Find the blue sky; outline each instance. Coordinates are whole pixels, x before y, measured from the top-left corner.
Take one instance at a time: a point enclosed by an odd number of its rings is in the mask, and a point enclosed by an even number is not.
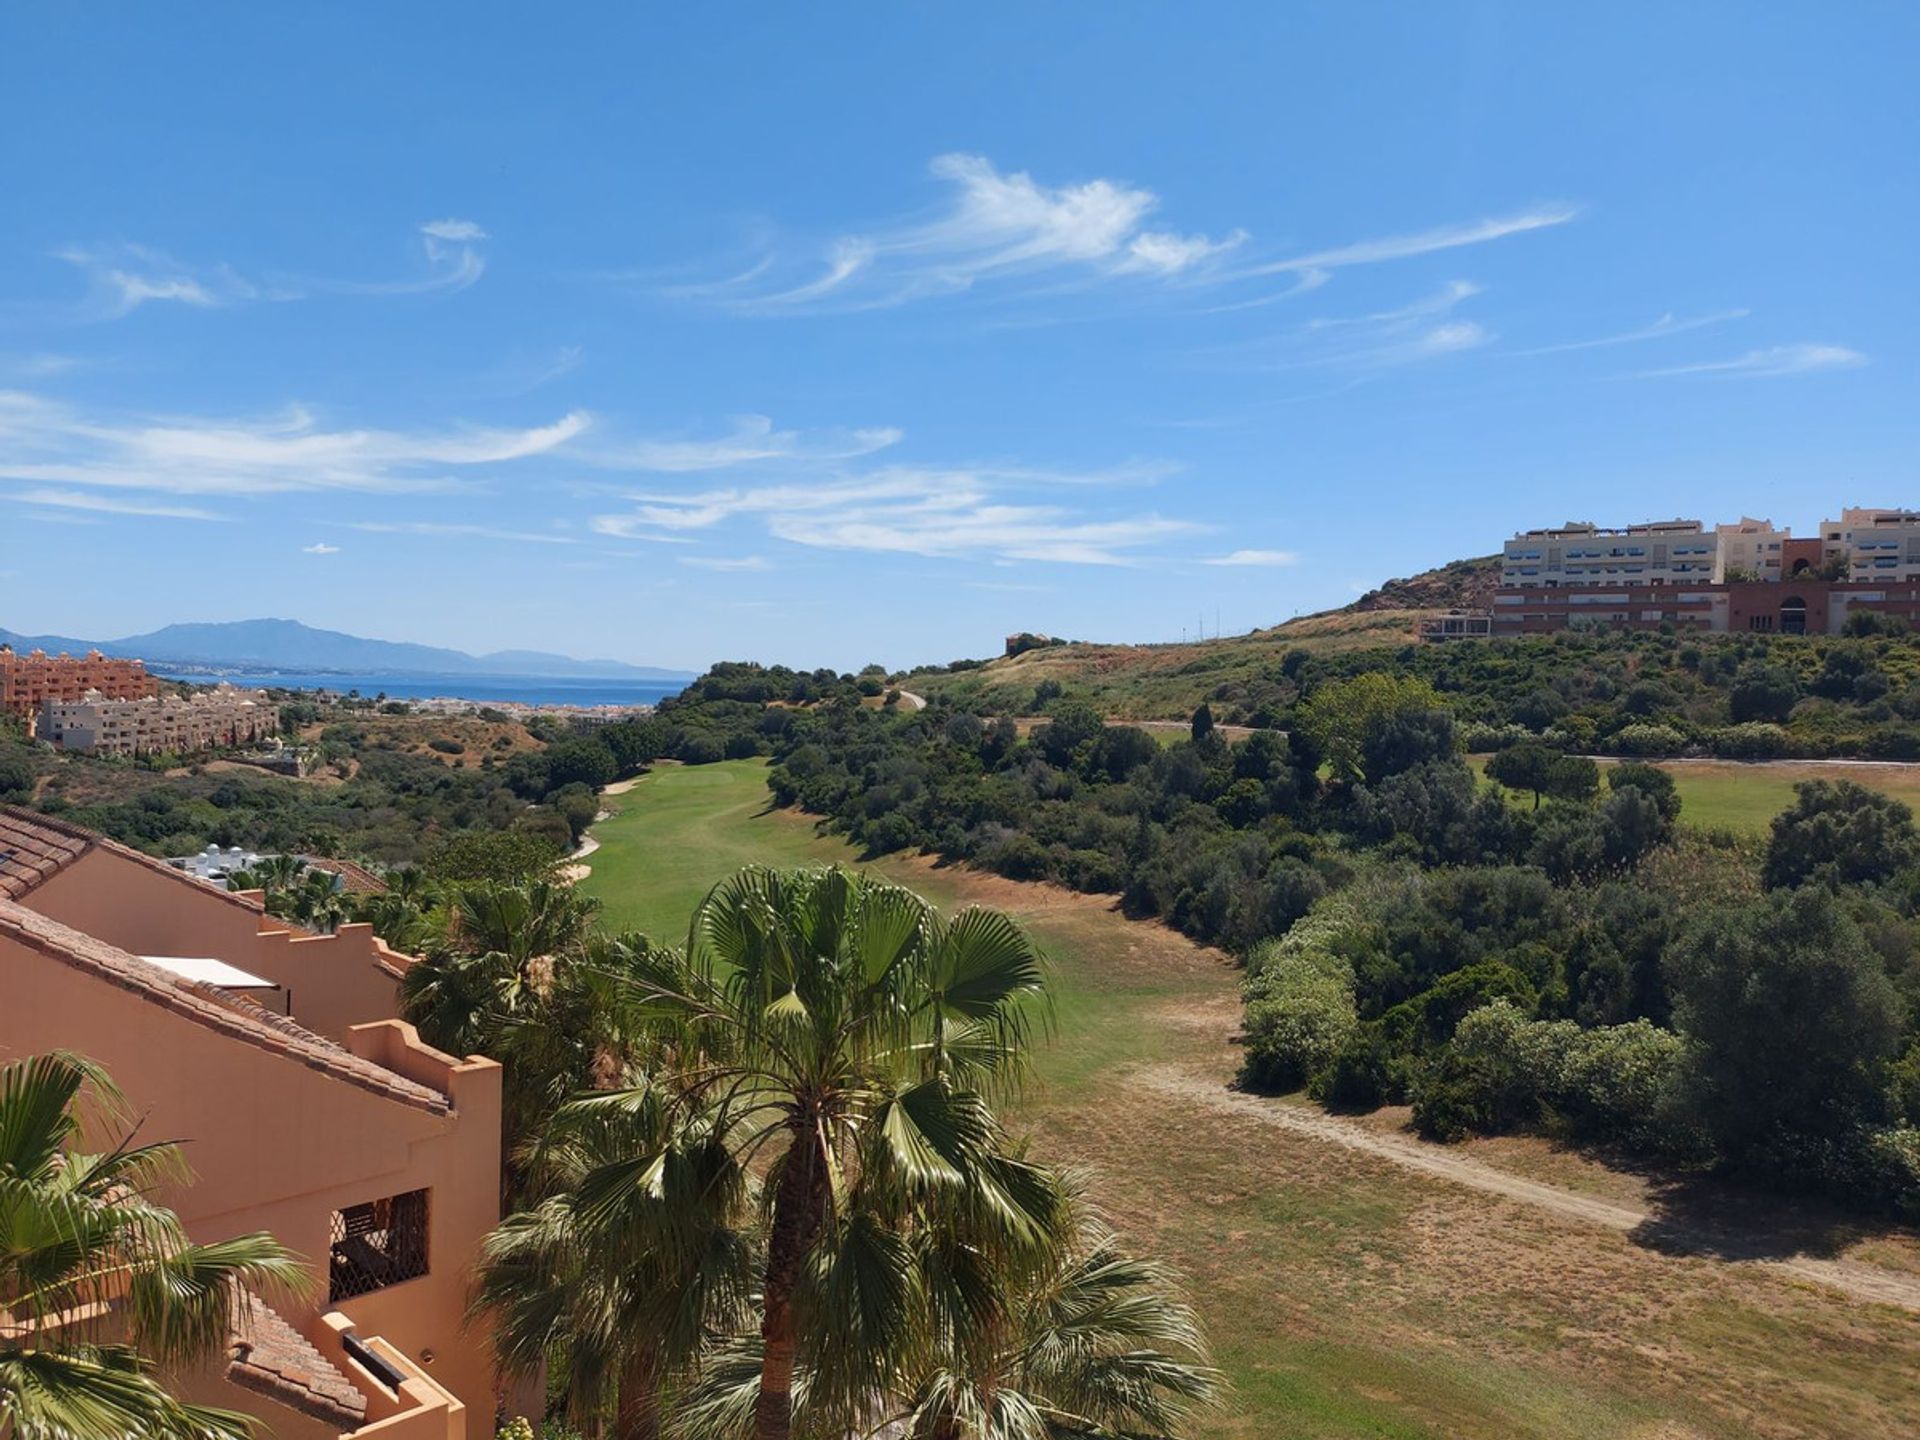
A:
[[[323,627],[479,649],[532,646],[692,667],[730,656],[841,666],[990,654],[1010,629],[1134,641],[1269,624],[1547,522],[1754,514],[1806,528],[1844,503],[1916,504],[1920,11],[1909,5],[970,5],[886,6],[407,6],[9,7],[0,38],[0,626],[108,637],[177,621],[289,615]]]

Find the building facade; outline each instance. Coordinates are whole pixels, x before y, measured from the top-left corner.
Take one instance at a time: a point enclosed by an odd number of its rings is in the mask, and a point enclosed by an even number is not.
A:
[[[313,1294],[251,1302],[234,1319],[225,1357],[206,1372],[171,1377],[186,1398],[256,1415],[279,1440],[477,1440],[492,1433],[494,1379],[485,1329],[463,1323],[471,1263],[500,1215],[501,1069],[491,1060],[438,1053],[398,1018],[398,982],[413,963],[355,924],[327,937],[302,933],[263,913],[258,895],[231,895],[89,832],[25,810],[0,809],[0,1060],[65,1048],[102,1062],[142,1117],[141,1138],[185,1141],[194,1177],[160,1194],[202,1243],[265,1229],[311,1262]]]
[[[38,649],[21,655],[8,646],[0,645],[0,711],[10,715],[32,728],[45,701],[78,701],[91,691],[108,700],[138,700],[158,695],[159,681],[147,673],[142,660],[112,659],[95,650],[77,658],[64,652],[53,657]]]
[[[92,690],[75,699],[48,699],[41,704],[35,735],[63,749],[92,753],[151,754],[235,746],[276,738],[279,713],[262,691],[242,691],[224,682],[187,700],[174,696],[115,700]]]
[[[1637,629],[1689,628],[1718,633],[1836,634],[1851,614],[1865,609],[1920,623],[1920,511],[1847,507],[1839,520],[1824,521],[1818,538],[1794,539],[1790,530],[1750,516],[1709,530],[1698,520],[1675,520],[1608,530],[1585,522],[1518,533],[1503,546],[1502,578],[1490,608],[1489,634],[1543,633],[1585,626]]]
[[[1920,580],[1920,513],[1911,510],[1845,507],[1840,519],[1822,521],[1820,536],[1823,554],[1844,556],[1848,578],[1863,582]]]
[[[1528,588],[1555,587],[1571,584],[1629,586],[1713,581],[1718,570],[1719,536],[1706,531],[1699,520],[1675,520],[1616,528],[1601,528],[1590,522],[1569,522],[1561,527],[1527,531],[1517,534],[1503,546],[1502,585]]]

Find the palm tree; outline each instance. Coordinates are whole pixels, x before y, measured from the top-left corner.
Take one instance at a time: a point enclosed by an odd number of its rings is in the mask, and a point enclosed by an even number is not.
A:
[[[203,1246],[189,1243],[177,1215],[149,1199],[155,1184],[184,1176],[177,1145],[134,1145],[124,1137],[103,1153],[85,1152],[77,1102],[84,1087],[116,1120],[126,1114],[124,1102],[99,1066],[58,1052],[0,1064],[0,1317],[0,1434],[12,1440],[125,1440],[129,1436],[192,1440],[248,1436],[255,1423],[244,1415],[181,1403],[161,1386],[157,1366],[199,1364],[221,1353],[240,1294],[264,1286],[298,1294],[311,1283],[299,1259],[264,1232]]]
[[[624,1077],[620,1032],[623,994],[614,978],[626,952],[617,942],[599,942],[591,932],[598,904],[563,885],[537,882],[521,887],[485,884],[463,887],[448,902],[445,938],[408,970],[401,987],[402,1012],[428,1044],[455,1054],[485,1053],[503,1064],[503,1203],[509,1210],[521,1195],[523,1177],[517,1156],[560,1105],[585,1089],[606,1088]]]
[[[745,1222],[749,1187],[732,1151],[712,1123],[658,1087],[643,1085],[571,1103],[560,1111],[529,1162],[534,1174],[561,1190],[531,1209],[509,1217],[488,1240],[478,1267],[473,1311],[489,1316],[502,1369],[509,1377],[536,1374],[549,1362],[564,1377],[573,1423],[594,1434],[611,1391],[615,1440],[655,1440],[661,1429],[663,1385],[690,1370],[711,1333],[736,1331],[748,1310],[751,1249]]]
[[[1031,1024],[1045,996],[1041,959],[1027,936],[1003,913],[973,908],[947,920],[911,891],[839,867],[782,872],[751,866],[718,885],[694,912],[685,953],[651,950],[635,958],[633,983],[642,1001],[680,1049],[665,1060],[661,1075],[713,1116],[746,1169],[765,1159],[771,1200],[764,1266],[754,1433],[761,1440],[784,1440],[792,1434],[797,1356],[826,1313],[842,1328],[815,1354],[834,1357],[837,1373],[816,1377],[815,1408],[865,1409],[901,1363],[916,1278],[902,1235],[917,1208],[964,1206],[1011,1237],[1046,1228],[1053,1194],[1033,1168],[1010,1156],[988,1100],[1016,1084]],[[831,1291],[846,1303],[815,1315],[813,1298]],[[856,1189],[870,1204],[842,1203]]]
[[[847,1318],[830,1284],[807,1301],[827,1322],[803,1349],[796,1375],[796,1429],[810,1437],[885,1434],[904,1440],[1129,1440],[1176,1436],[1192,1413],[1213,1403],[1221,1387],[1195,1320],[1162,1268],[1129,1255],[1086,1205],[1073,1178],[1052,1175],[1059,1203],[1048,1227],[1011,1246],[990,1226],[983,1229],[965,1207],[943,1215],[937,1207],[900,1238],[907,1269],[919,1278],[901,1331],[912,1336],[889,1386],[865,1397],[866,1410],[852,1423],[831,1392],[833,1371],[843,1366]],[[753,1434],[762,1348],[757,1337],[743,1337],[714,1356],[676,1410],[675,1440],[745,1440]],[[818,1277],[846,1267],[844,1259],[834,1256],[812,1267]]]

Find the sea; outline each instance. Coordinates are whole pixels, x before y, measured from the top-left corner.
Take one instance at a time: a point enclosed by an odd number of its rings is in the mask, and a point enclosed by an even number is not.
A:
[[[397,673],[376,674],[225,671],[202,668],[189,669],[151,665],[154,674],[197,684],[212,684],[225,680],[237,686],[319,690],[341,693],[356,690],[366,697],[383,693],[392,699],[456,698],[480,703],[515,702],[522,704],[583,707],[653,705],[682,691],[685,681],[495,676],[455,676]]]

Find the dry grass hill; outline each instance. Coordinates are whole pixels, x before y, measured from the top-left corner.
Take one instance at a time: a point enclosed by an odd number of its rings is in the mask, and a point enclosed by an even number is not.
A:
[[[1185,720],[1202,700],[1215,703],[1295,648],[1326,654],[1413,642],[1421,619],[1451,608],[1484,608],[1498,577],[1498,556],[1455,561],[1412,577],[1389,581],[1346,606],[1241,635],[1195,642],[1135,645],[1078,643],[1037,648],[960,673],[915,675],[907,687],[925,696],[944,694],[1025,708],[1042,682],[1054,680],[1114,718],[1136,720]]]

